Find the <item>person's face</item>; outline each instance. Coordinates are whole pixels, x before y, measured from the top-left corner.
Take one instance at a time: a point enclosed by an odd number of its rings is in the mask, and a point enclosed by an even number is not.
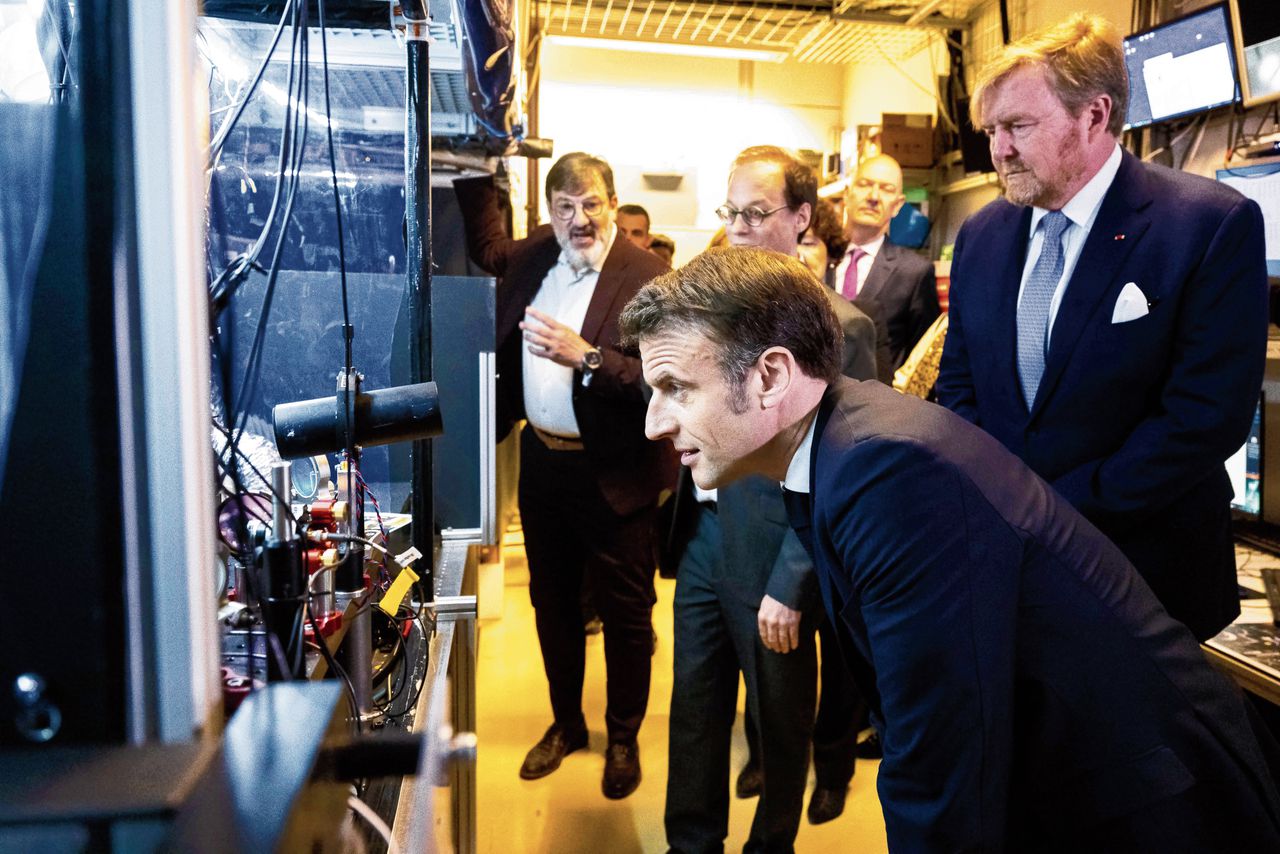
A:
[[[621,234],[634,245],[642,249],[650,249],[651,238],[647,218],[641,214],[618,213],[616,217],[617,226]]]
[[[1025,66],[1016,69],[990,89],[983,102],[982,128],[989,136],[992,159],[1003,186],[1005,197],[1015,204],[1057,209],[1070,200],[1089,178],[1084,149],[1090,112],[1083,110],[1080,117],[1072,117],[1048,83],[1043,69],[1037,66]]]
[[[669,266],[673,265],[674,257],[674,252],[670,247],[664,244],[659,246],[650,246],[650,251],[664,260]]]
[[[725,203],[739,211],[754,207],[762,211],[781,209],[765,217],[758,226],[751,227],[740,214],[726,229],[726,238],[730,245],[756,247],[774,250],[795,257],[798,235],[808,227],[811,212],[809,204],[804,202],[796,211],[786,207],[784,170],[781,165],[767,162],[751,162],[738,167],[731,173]]]
[[[902,176],[900,167],[888,159],[877,157],[864,162],[859,168],[846,193],[847,222],[853,232],[861,232],[859,236],[864,242],[888,231],[890,221],[898,213],[905,201],[902,191]]]
[[[826,244],[815,236],[811,228],[801,239],[797,247],[800,258],[819,280],[824,279],[829,261],[829,254]]]
[[[594,263],[603,254],[609,225],[613,222],[617,205],[616,197],[610,197],[603,181],[598,175],[594,175],[590,184],[577,193],[553,190],[548,201],[554,233],[559,244],[574,267],[582,267]],[[595,213],[588,214],[587,209],[596,209]]]
[[[639,342],[643,376],[652,389],[646,420],[646,436],[652,440],[670,439],[679,455],[681,463],[689,467],[695,484],[704,489],[712,489],[758,470],[752,464],[769,438],[761,407],[751,407],[734,388],[724,376],[717,362],[715,345],[703,334],[682,330],[643,337]]]

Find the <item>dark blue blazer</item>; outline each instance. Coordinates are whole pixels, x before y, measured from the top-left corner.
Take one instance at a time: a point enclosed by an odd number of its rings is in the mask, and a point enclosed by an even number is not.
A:
[[[1053,326],[1044,376],[1030,413],[1022,398],[1016,367],[1016,301],[1027,249],[1031,210],[998,199],[967,220],[956,241],[950,296],[950,321],[937,384],[938,401],[999,439],[1122,548],[1172,615],[1203,639],[1213,635],[1238,614],[1229,511],[1231,489],[1222,464],[1246,439],[1261,386],[1267,335],[1267,288],[1262,217],[1258,205],[1218,182],[1140,162],[1126,152],[1085,244]],[[1112,324],[1112,313],[1122,288],[1132,281],[1144,292],[1150,313],[1137,320]]]
[[[811,458],[811,494],[787,494],[792,523],[813,556],[822,596],[858,683],[872,704],[885,749],[877,780],[891,851],[1280,850],[1280,803],[1260,757],[1237,688],[1209,665],[1188,629],[1170,618],[1118,548],[993,438],[942,408],[871,383],[841,380],[829,390],[820,408]]]

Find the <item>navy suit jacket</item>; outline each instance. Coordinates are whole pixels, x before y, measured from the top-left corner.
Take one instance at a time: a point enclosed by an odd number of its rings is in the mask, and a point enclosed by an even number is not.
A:
[[[998,438],[1123,549],[1173,616],[1185,622],[1201,640],[1214,635],[1238,614],[1229,507],[1232,492],[1222,464],[1246,439],[1261,387],[1267,335],[1267,288],[1262,217],[1258,205],[1217,182],[1141,162],[1126,152],[1085,244],[1053,325],[1044,375],[1029,413],[1022,398],[1016,365],[1016,302],[1028,244],[1031,210],[998,199],[967,220],[958,237],[952,269],[949,327],[936,388],[939,402]],[[1111,323],[1120,290],[1130,281],[1143,290],[1150,314],[1129,322]]]
[[[620,350],[617,319],[626,303],[645,283],[670,269],[658,256],[636,247],[618,233],[602,268],[579,334],[603,352],[603,364],[585,388],[575,372],[572,403],[585,450],[602,493],[616,514],[625,515],[655,503],[661,491],[673,487],[678,463],[669,441],[649,442],[644,433],[647,402],[639,359]],[[501,438],[524,416],[522,359],[524,340],[518,325],[549,271],[557,263],[561,250],[550,226],[539,226],[524,240],[512,240],[505,232],[496,189],[490,176],[454,181],[465,224],[470,257],[480,266],[502,277],[497,290],[496,325],[498,388],[497,430]]]
[[[1209,665],[1186,627],[1170,618],[1120,551],[996,440],[942,408],[873,383],[841,380],[832,386],[820,406],[810,460],[811,494],[787,493],[792,524],[813,556],[823,599],[860,688],[867,694],[881,732],[884,754],[877,780],[891,851],[1092,851],[1130,844],[1133,850],[1169,850],[1150,847],[1167,829],[1159,805],[1170,803],[1194,826],[1205,828],[1224,850],[1280,850],[1280,807],[1236,687]]]

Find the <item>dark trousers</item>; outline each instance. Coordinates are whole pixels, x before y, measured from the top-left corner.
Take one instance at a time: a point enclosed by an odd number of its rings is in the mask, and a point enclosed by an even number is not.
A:
[[[866,705],[845,665],[836,635],[824,612],[819,622],[821,688],[813,737],[814,765],[816,785],[823,788],[840,789],[847,787],[855,772],[857,734],[867,721]]]
[[[759,602],[749,603],[724,562],[719,519],[714,512],[700,508],[697,528],[679,566],[674,604],[674,679],[670,715],[669,760],[665,822],[669,847],[684,854],[722,851],[728,828],[731,731],[736,713],[738,675],[741,670],[747,689],[747,707],[759,724],[764,785],[744,852],[792,852],[802,810],[815,701],[816,665],[812,626],[801,632],[801,647],[785,655],[767,650],[759,639],[756,620]]]
[[[837,640],[826,617],[823,613],[819,618],[818,629],[821,645],[820,665],[821,685],[817,706],[817,714],[813,729],[813,757],[816,785],[822,788],[843,789],[848,786],[856,770],[856,744],[858,732],[867,724],[867,707],[844,664]],[[749,748],[749,764],[759,764],[759,737],[753,714],[749,707],[744,725]]]
[[[580,599],[584,574],[591,576],[593,601],[603,624],[607,683],[606,724],[610,743],[633,741],[643,720],[649,692],[652,645],[651,611],[655,601],[653,547],[655,507],[650,507],[624,517],[614,513],[600,491],[585,451],[551,451],[527,428],[522,436],[518,497],[530,574],[530,592],[555,721],[568,729],[583,726],[582,695],[585,661],[585,640]]]

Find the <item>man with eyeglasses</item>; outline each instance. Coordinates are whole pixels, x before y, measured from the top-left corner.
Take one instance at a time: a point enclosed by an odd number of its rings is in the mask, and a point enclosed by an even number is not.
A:
[[[727,827],[727,780],[739,671],[745,680],[748,738],[753,744],[758,767],[739,778],[739,797],[760,795],[746,850],[792,851],[802,811],[816,707],[817,667],[814,636],[820,609],[811,561],[789,526],[778,483],[756,475],[715,490],[699,490],[682,468],[668,553],[681,553],[676,531],[692,533],[680,556],[674,605],[675,648],[665,828],[669,847],[676,852],[721,850]],[[733,163],[725,204],[717,210],[731,246],[767,248],[797,258],[798,237],[808,228],[817,200],[817,181],[811,170],[781,148],[762,146],[744,150]],[[875,325],[869,317],[834,292],[823,288],[845,331],[843,371],[857,380],[876,378]],[[850,718],[840,767],[829,776],[822,773],[808,814],[811,824],[831,820],[840,814],[853,770],[855,729]]]
[[[620,237],[615,222],[617,203],[610,165],[588,154],[572,153],[560,158],[546,174],[546,192],[552,228],[539,227],[525,240],[512,241],[505,233],[497,192],[490,177],[455,181],[472,259],[500,277],[496,311],[499,380],[498,433],[503,437],[520,418],[529,422],[522,435],[518,495],[537,632],[549,685],[554,722],[527,755],[519,776],[532,781],[556,771],[565,755],[588,746],[587,728],[582,709],[585,643],[579,596],[584,575],[589,575],[596,609],[603,623],[607,686],[606,724],[608,743],[602,789],[607,798],[620,799],[634,791],[642,778],[636,739],[647,705],[653,639],[651,613],[654,601],[653,529],[659,493],[674,483],[676,461],[669,443],[653,446],[644,438],[645,397],[638,359],[618,350],[617,315],[643,284],[669,268],[656,256]]]

